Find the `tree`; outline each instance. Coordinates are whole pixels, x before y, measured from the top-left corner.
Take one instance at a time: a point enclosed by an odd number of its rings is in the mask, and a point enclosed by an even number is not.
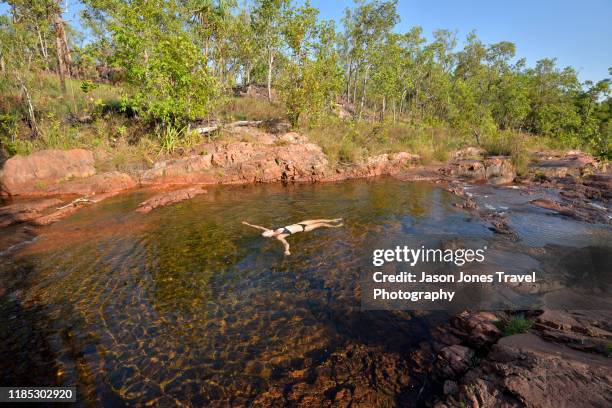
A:
[[[335,100],[342,87],[342,72],[338,62],[337,52],[334,48],[336,34],[333,22],[326,22],[316,23],[316,11],[307,4],[302,8],[292,12],[285,31],[285,36],[294,56],[287,65],[281,83],[281,92],[285,100],[287,115],[292,126],[297,126],[302,113],[308,113],[313,120],[326,110],[331,110]]]
[[[396,8],[397,0],[385,1],[376,1],[368,3],[362,1],[358,2],[355,10],[346,10],[343,22],[345,26],[344,52],[346,56],[347,88],[347,100],[351,102],[351,89],[353,90],[352,101],[356,102],[357,89],[361,85],[361,93],[359,115],[361,117],[365,106],[367,89],[372,67],[372,54],[374,45],[382,41],[397,23],[399,19]]]
[[[253,31],[258,39],[261,48],[265,50],[267,65],[267,88],[269,101],[272,101],[272,81],[274,60],[278,52],[281,45],[281,36],[285,15],[290,5],[290,0],[258,0],[253,13]]]
[[[192,120],[201,118],[209,111],[218,93],[217,81],[209,72],[204,54],[184,29],[184,22],[181,18],[185,11],[178,2],[171,0],[90,0],[91,6],[103,13],[105,26],[109,33],[113,50],[112,65],[124,71],[126,81],[135,91],[130,95],[126,95],[125,102],[130,104],[150,122],[159,123],[166,127],[180,127]]]
[[[11,91],[15,92],[21,96],[21,103],[25,116],[33,137],[37,137],[40,132],[38,126],[35,107],[30,91],[30,74],[44,64],[40,54],[36,51],[37,43],[32,31],[28,29],[29,20],[25,19],[15,18],[11,20],[5,16],[0,16],[0,58],[2,71],[5,81],[0,81],[1,89],[7,93]]]

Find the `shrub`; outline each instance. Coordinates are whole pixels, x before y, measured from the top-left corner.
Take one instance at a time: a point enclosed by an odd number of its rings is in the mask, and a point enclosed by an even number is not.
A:
[[[518,314],[502,320],[496,322],[497,327],[502,331],[502,336],[510,336],[515,334],[524,333],[532,327],[533,323],[532,319],[525,318],[523,314]]]
[[[481,145],[488,155],[497,155],[510,156],[513,164],[516,170],[518,175],[524,175],[528,172],[529,158],[527,147],[527,138],[522,135],[508,131],[503,131],[501,132],[493,133],[484,138]]]

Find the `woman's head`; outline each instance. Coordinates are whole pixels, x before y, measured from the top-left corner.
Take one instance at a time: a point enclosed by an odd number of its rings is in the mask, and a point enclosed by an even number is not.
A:
[[[275,236],[275,231],[271,230],[267,230],[262,233],[262,236],[267,237],[271,237]]]

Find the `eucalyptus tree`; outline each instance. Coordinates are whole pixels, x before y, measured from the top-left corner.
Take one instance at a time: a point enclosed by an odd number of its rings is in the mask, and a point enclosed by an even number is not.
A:
[[[6,16],[0,16],[0,67],[3,75],[0,81],[0,91],[4,94],[14,92],[21,96],[23,110],[33,137],[37,137],[39,133],[36,115],[36,111],[30,89],[31,85],[30,73],[39,69],[43,63],[41,56],[37,49],[37,39],[33,32],[28,29],[27,21],[16,18],[10,19]],[[13,112],[0,112],[0,114],[5,114],[7,118],[2,118],[2,122],[15,122]],[[2,133],[9,130],[8,127],[13,127],[8,123],[2,123]]]
[[[374,47],[388,35],[396,25],[400,18],[397,12],[397,0],[384,1],[377,0],[370,2],[358,1],[354,10],[347,10],[343,21],[346,38],[344,42],[346,48],[344,52],[346,59],[345,63],[347,75],[347,99],[355,104],[357,99],[357,88],[361,85],[361,92],[359,114],[361,118],[366,100],[366,92],[371,72]],[[351,88],[353,94],[351,98]]]
[[[341,88],[341,73],[336,52],[334,46],[336,34],[333,22],[317,22],[318,10],[312,7],[307,1],[304,5],[288,10],[283,31],[283,37],[290,51],[290,55],[286,64],[280,85],[286,106],[288,118],[293,126],[297,125],[301,115],[306,111],[313,119],[332,104]]]
[[[252,18],[253,31],[259,43],[258,44],[265,53],[267,68],[267,83],[268,99],[272,101],[272,86],[274,61],[282,46],[282,32],[284,24],[285,16],[291,5],[290,0],[257,0],[253,11]]]
[[[165,127],[180,127],[192,120],[203,117],[210,109],[218,94],[217,80],[210,74],[205,55],[186,29],[185,15],[187,11],[182,3],[175,0],[85,0],[101,16],[101,20],[109,34],[109,41],[113,51],[111,59],[112,65],[124,72],[125,81],[131,91],[124,96],[124,104],[128,104],[146,119],[154,123],[158,123]]]
[[[51,66],[51,52],[55,52],[57,72],[59,76],[62,90],[66,90],[65,81],[66,77],[71,75],[72,58],[67,35],[66,24],[62,16],[63,10],[61,6],[62,4],[60,0],[7,0],[12,14],[12,22],[20,25],[21,30],[35,36],[37,48],[39,52],[45,68],[48,70]],[[54,47],[50,45],[52,37],[54,40]]]

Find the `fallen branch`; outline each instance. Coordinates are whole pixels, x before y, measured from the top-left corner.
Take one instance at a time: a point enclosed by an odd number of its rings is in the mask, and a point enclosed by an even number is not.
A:
[[[249,126],[259,126],[264,122],[260,120],[258,121],[251,121],[243,120],[241,121],[236,121],[231,123],[225,124],[219,124],[208,126],[200,127],[193,129],[199,134],[208,134],[214,132],[223,128],[242,127]]]
[[[75,206],[80,203],[90,203],[93,201],[85,197],[80,197],[82,198],[78,198],[67,204],[63,206],[59,207],[57,207],[57,210],[61,210],[68,207],[73,206]]]

